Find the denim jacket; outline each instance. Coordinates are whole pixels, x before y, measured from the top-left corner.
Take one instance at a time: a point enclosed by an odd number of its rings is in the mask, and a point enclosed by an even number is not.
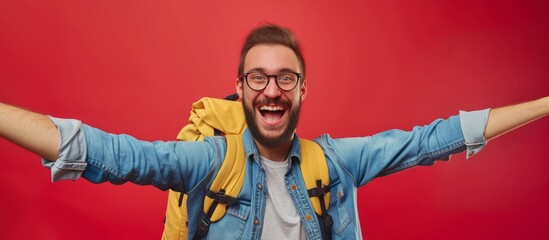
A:
[[[222,163],[226,152],[225,137],[211,137],[202,142],[149,142],[141,141],[127,135],[113,135],[82,124],[70,130],[60,128],[62,140],[61,159],[54,163],[43,162],[52,168],[52,178],[58,179],[83,177],[91,182],[100,183],[107,181],[116,184],[121,184],[129,181],[141,185],[152,185],[162,190],[171,189],[187,193],[189,240],[194,235],[198,224],[203,215],[202,205],[206,192]],[[426,126],[416,127],[411,131],[392,130],[366,137],[333,139],[328,135],[322,135],[314,140],[322,147],[327,160],[330,177],[330,202],[328,212],[333,218],[333,239],[361,239],[361,233],[357,210],[357,188],[364,185],[376,177],[389,174],[418,165],[432,165],[435,160],[448,160],[451,154],[468,149],[468,157],[479,151],[486,143],[482,135],[485,127],[488,110],[469,113],[461,112],[461,116],[453,116],[446,120],[437,120]],[[238,197],[239,203],[228,208],[227,214],[220,220],[211,224],[206,239],[260,239],[263,227],[262,221],[264,216],[266,200],[266,185],[265,172],[259,159],[258,151],[250,133],[247,129],[243,135],[247,164],[244,184]],[[309,239],[321,239],[321,228],[308,196],[299,167],[300,157],[300,145],[295,136],[289,155],[291,166],[285,176],[287,189],[295,205]],[[85,142],[82,152],[67,149],[66,139],[75,139],[81,143]],[[83,132],[84,140],[74,137],[76,132]],[[60,127],[58,118],[53,120]]]

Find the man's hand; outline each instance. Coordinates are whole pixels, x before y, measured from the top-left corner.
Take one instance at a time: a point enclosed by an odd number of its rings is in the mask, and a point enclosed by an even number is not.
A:
[[[18,145],[43,157],[50,160],[56,160],[59,156],[58,152],[60,143],[58,131],[56,126],[47,116],[29,111],[5,104],[0,103],[0,136]]]

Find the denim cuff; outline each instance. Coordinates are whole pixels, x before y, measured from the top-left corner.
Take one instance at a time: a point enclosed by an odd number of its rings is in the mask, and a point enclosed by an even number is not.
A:
[[[490,109],[485,109],[483,110],[467,112],[465,111],[460,111],[460,123],[461,125],[466,147],[466,157],[467,159],[471,157],[479,152],[486,146],[487,142],[484,137],[484,133],[488,119]]]
[[[55,162],[42,158],[42,165],[51,169],[51,178],[52,182],[63,180],[75,180],[80,178],[87,165],[86,159],[87,149],[85,136],[81,127],[82,125],[81,121],[72,119],[61,119],[48,116],[57,127],[60,138],[59,157]]]

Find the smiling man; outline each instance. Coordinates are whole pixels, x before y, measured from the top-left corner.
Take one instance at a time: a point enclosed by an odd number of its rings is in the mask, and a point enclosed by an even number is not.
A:
[[[260,154],[274,161],[283,161],[287,157],[298,121],[301,104],[306,95],[306,83],[300,74],[302,67],[295,53],[288,47],[276,44],[259,44],[251,48],[246,55],[244,62],[245,71],[237,82],[236,90],[242,100],[246,121],[258,147]]]
[[[266,183],[268,191],[263,223],[265,227],[262,234],[263,239],[281,235],[289,239],[305,239],[306,235],[298,214],[284,183],[284,176],[288,169],[288,158],[298,121],[302,101],[306,94],[306,84],[301,73],[304,68],[303,60],[298,47],[289,33],[277,39],[285,45],[273,43],[251,43],[247,41],[243,51],[250,49],[244,55],[243,68],[245,72],[239,72],[241,77],[237,80],[236,87],[237,92],[242,101],[247,124],[259,152],[260,158],[267,175]],[[273,26],[261,29],[265,31],[285,31]],[[274,34],[260,34],[269,36]]]
[[[112,135],[74,120],[52,118],[0,103],[0,136],[5,138],[44,157],[44,165],[51,167],[53,180],[84,178],[95,183],[109,182],[119,184],[130,181],[142,185],[152,185],[162,190],[171,189],[188,194],[189,238],[229,239],[361,239],[360,224],[357,213],[357,189],[377,177],[386,175],[418,165],[432,165],[435,160],[448,159],[451,154],[463,151],[470,157],[483,148],[487,140],[549,114],[549,97],[513,106],[472,112],[462,112],[445,120],[437,120],[426,126],[416,127],[410,132],[393,130],[366,137],[333,139],[327,134],[314,139],[324,153],[329,173],[330,183],[327,187],[331,193],[327,211],[330,221],[315,214],[300,168],[302,157],[300,150],[302,146],[295,132],[302,102],[307,93],[305,64],[298,44],[289,30],[275,25],[265,25],[253,30],[248,37],[242,50],[236,89],[243,105],[248,128],[241,136],[245,157],[235,161],[246,161],[245,179],[237,201],[228,207],[225,217],[208,225],[209,230],[199,229],[204,221],[203,202],[213,179],[218,172],[228,148],[227,137],[211,137],[202,142],[150,142],[140,141],[126,135]]]

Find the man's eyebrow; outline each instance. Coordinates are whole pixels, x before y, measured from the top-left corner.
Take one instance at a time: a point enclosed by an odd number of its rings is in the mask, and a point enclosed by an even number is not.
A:
[[[265,73],[265,69],[260,67],[256,68],[253,68],[248,71],[249,72],[260,72]],[[289,68],[284,68],[280,69],[277,73],[286,72],[297,72],[293,69]]]
[[[253,68],[248,71],[249,72],[264,72],[264,68]]]

